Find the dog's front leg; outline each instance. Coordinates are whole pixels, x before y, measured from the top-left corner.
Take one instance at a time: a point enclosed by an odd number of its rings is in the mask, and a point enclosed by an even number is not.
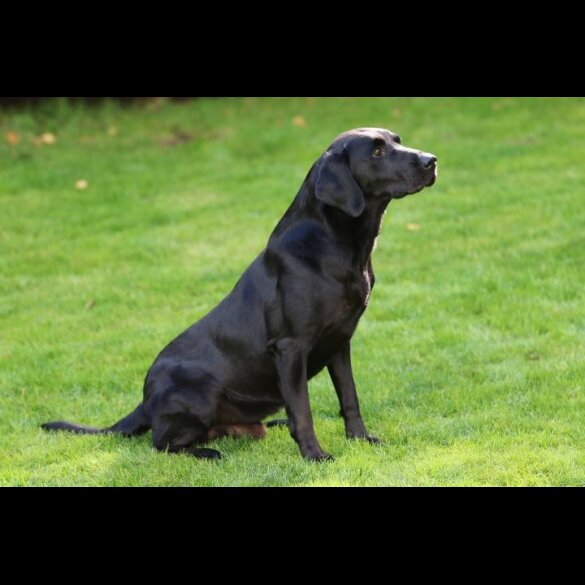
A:
[[[307,353],[303,349],[302,344],[293,339],[288,338],[276,342],[274,349],[274,356],[280,390],[284,400],[289,418],[289,426],[291,435],[297,443],[304,458],[316,461],[330,460],[334,458],[322,450],[315,434],[308,393],[307,372]]]
[[[341,413],[345,421],[346,435],[350,438],[355,438],[365,440],[371,443],[380,443],[379,439],[368,434],[361,415],[357,393],[351,363],[350,344],[349,340],[343,347],[331,360],[328,365],[328,369],[340,403]]]

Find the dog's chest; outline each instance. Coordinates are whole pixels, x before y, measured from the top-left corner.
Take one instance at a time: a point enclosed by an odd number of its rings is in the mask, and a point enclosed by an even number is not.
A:
[[[372,288],[372,275],[368,267],[363,272],[355,274],[346,281],[344,299],[344,312],[362,311],[368,306]]]
[[[372,286],[371,272],[367,271],[345,275],[338,289],[338,293],[331,296],[321,308],[320,316],[324,327],[321,331],[321,335],[340,334],[344,337],[351,336],[360,318],[367,307],[370,298]]]
[[[368,267],[362,274],[362,282],[364,295],[363,298],[363,304],[366,308],[370,299],[373,283],[372,284],[373,279],[373,275]]]
[[[341,302],[333,301],[328,306],[327,316],[323,319],[324,313],[320,315],[325,325],[319,332],[309,357],[309,377],[317,374],[353,335],[358,323],[368,304],[372,288],[373,280],[371,272],[365,271],[356,275],[352,278],[344,280]]]

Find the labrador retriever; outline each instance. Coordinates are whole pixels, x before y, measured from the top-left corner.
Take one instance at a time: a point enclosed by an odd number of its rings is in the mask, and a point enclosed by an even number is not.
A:
[[[106,430],[63,422],[47,423],[42,428],[88,434],[118,433],[127,437],[140,435],[151,429],[154,448],[173,453],[186,453],[199,458],[220,458],[219,451],[199,446],[216,437],[250,435],[259,439],[266,433],[262,420],[285,406],[291,435],[306,459],[319,461],[333,458],[322,449],[316,437],[309,401],[308,380],[327,367],[338,396],[348,438],[377,442],[367,431],[361,416],[351,362],[350,340],[368,304],[375,281],[371,256],[386,208],[392,199],[400,199],[434,184],[437,174],[437,157],[402,145],[398,135],[385,129],[363,128],[342,133],[312,166],[297,195],[268,240],[267,247],[246,270],[230,294],[218,306],[164,348],[145,377],[143,402],[130,414]]]

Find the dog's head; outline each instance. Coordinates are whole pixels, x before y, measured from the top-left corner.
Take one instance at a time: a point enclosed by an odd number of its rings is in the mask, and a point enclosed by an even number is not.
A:
[[[338,208],[354,218],[362,214],[369,199],[377,198],[398,199],[417,192],[428,186],[434,185],[437,175],[437,158],[432,154],[402,146],[400,136],[385,129],[363,128],[349,131],[338,136],[315,166],[315,194],[317,198],[327,204]]]

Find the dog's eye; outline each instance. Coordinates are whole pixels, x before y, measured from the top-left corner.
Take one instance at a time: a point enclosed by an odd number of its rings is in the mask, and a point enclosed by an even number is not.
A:
[[[382,148],[378,147],[373,150],[372,155],[373,156],[377,158],[382,157],[384,153],[384,151]]]
[[[394,142],[401,145],[402,141],[400,136],[395,136],[394,138]]]

